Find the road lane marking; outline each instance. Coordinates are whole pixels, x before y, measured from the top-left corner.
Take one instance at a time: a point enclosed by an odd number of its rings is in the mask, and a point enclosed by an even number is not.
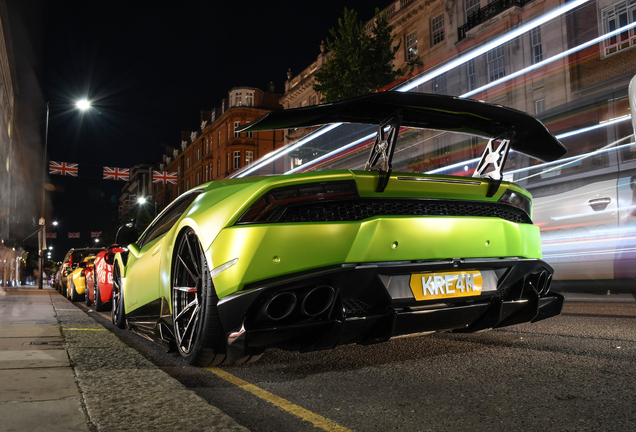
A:
[[[304,420],[313,424],[313,425],[329,432],[352,432],[352,431],[330,420],[294,404],[280,397],[266,391],[235,376],[216,367],[204,367],[208,370],[229,382],[269,402],[282,409]]]

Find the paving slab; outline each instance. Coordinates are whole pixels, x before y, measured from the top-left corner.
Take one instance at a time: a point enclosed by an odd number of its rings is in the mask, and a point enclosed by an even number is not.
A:
[[[0,351],[38,350],[46,350],[59,349],[63,348],[64,340],[60,337],[0,337]]]
[[[0,324],[0,338],[21,337],[60,337],[61,335],[59,325],[57,322],[54,324],[44,324],[24,323],[20,324],[14,323],[8,323]]]
[[[0,431],[139,431],[144,430],[215,431],[248,431],[220,410],[210,404],[153,364],[82,310],[53,290],[0,290],[0,392]],[[61,346],[49,345],[45,342],[61,342]]]
[[[51,432],[55,431],[74,432],[86,432],[90,430],[86,421],[86,415],[81,408],[79,397],[50,401],[13,403],[0,403],[0,432]]]
[[[66,368],[30,369],[4,370],[0,370],[0,402],[15,401],[50,400],[57,400],[63,398],[78,396],[78,389],[72,369]]]
[[[9,369],[34,368],[70,367],[70,362],[66,350],[61,350],[28,350],[6,351],[0,351],[0,370]]]

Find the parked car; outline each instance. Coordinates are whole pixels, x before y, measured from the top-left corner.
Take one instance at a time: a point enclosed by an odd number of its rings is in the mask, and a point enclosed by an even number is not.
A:
[[[84,299],[86,291],[86,277],[87,273],[91,273],[92,275],[95,256],[87,256],[82,262],[78,263],[76,269],[66,277],[68,281],[67,292],[67,297],[74,302]]]
[[[86,273],[86,280],[87,290],[85,300],[87,306],[93,305],[93,308],[97,311],[107,310],[111,307],[112,297],[112,277],[113,261],[114,257],[117,252],[124,252],[126,249],[117,245],[113,245],[98,253],[95,258],[93,269]]]
[[[68,251],[63,260],[59,270],[60,274],[58,280],[58,290],[62,295],[67,296],[68,279],[68,275],[76,269],[79,262],[82,262],[85,257],[96,254],[103,249],[101,248],[79,248],[77,249],[73,248]]]
[[[183,193],[162,211],[138,239],[132,222],[119,229],[117,243],[129,245],[114,257],[112,322],[175,348],[191,364],[202,365],[252,361],[270,347],[304,352],[353,343],[372,344],[402,335],[439,331],[474,332],[552,317],[562,312],[563,296],[549,291],[553,269],[541,259],[540,229],[532,223],[532,196],[520,186],[502,179],[501,172],[510,149],[545,161],[556,160],[567,150],[536,118],[516,110],[466,99],[428,94],[387,92],[324,105],[273,112],[241,129],[247,131],[309,127],[332,123],[364,123],[378,127],[365,168],[229,179],[203,184]],[[409,152],[414,153],[422,141],[412,128],[431,129],[491,137],[473,177],[434,175],[411,171],[398,172],[392,164],[398,136],[407,140]]]

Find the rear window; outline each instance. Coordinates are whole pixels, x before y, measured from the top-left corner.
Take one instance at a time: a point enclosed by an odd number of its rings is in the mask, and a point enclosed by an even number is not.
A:
[[[86,257],[93,255],[95,255],[103,249],[84,249],[82,250],[78,250],[73,252],[72,255],[72,264],[76,264],[82,261]]]

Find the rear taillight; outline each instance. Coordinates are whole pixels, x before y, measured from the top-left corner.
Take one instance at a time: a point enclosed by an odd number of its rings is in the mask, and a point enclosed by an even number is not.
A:
[[[279,188],[269,191],[253,204],[239,219],[238,223],[263,223],[276,221],[288,206],[307,203],[311,201],[340,199],[354,197],[359,197],[355,181],[337,181],[335,182],[329,182],[305,184]]]
[[[523,210],[531,217],[531,200],[525,196],[521,194],[508,189],[504,193],[498,202],[507,204],[512,205]]]

